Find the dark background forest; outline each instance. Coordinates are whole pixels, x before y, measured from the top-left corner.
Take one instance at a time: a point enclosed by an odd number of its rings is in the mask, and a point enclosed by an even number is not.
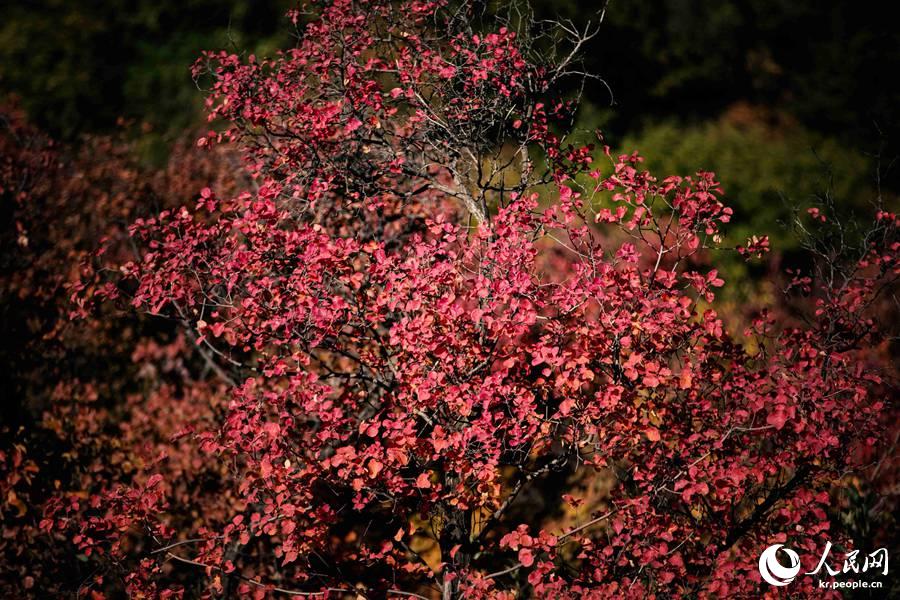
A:
[[[894,109],[900,99],[900,35],[885,3],[764,0],[666,0],[658,2],[614,1],[608,5],[602,30],[588,53],[588,70],[604,80],[589,83],[581,119],[586,128],[601,127],[614,148],[639,148],[665,170],[688,171],[702,167],[718,172],[730,197],[759,224],[772,229],[783,197],[803,202],[808,195],[823,192],[833,177],[832,190],[849,202],[860,199],[873,179],[877,156],[885,167],[896,153],[900,124]],[[0,93],[17,96],[31,121],[61,140],[76,140],[83,134],[110,132],[125,119],[140,126],[143,159],[163,161],[171,143],[188,128],[201,124],[202,98],[188,72],[201,50],[222,48],[266,54],[291,44],[291,31],[283,15],[293,2],[228,0],[148,1],[35,0],[7,4],[0,27]],[[596,18],[602,4],[541,0],[532,4],[538,15],[571,18],[577,25]],[[898,181],[889,175],[881,183],[895,189]]]

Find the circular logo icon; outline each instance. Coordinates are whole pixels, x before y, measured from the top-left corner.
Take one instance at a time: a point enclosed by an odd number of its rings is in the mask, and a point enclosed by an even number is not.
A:
[[[782,544],[776,544],[768,547],[760,556],[759,561],[759,570],[762,577],[765,581],[774,586],[785,586],[792,582],[799,572],[801,567],[798,554],[792,550],[784,548]],[[780,549],[787,557],[790,565],[786,566],[779,562],[777,554]]]

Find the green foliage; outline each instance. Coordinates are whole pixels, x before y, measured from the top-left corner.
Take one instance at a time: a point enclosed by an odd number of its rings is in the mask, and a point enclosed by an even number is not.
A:
[[[797,125],[772,125],[759,121],[734,119],[734,112],[717,120],[691,125],[669,120],[647,126],[638,134],[624,138],[618,145],[618,151],[629,153],[637,149],[646,157],[645,167],[656,173],[667,172],[692,174],[701,169],[715,171],[725,191],[725,202],[736,211],[725,238],[725,246],[743,245],[750,235],[769,235],[772,249],[791,262],[799,249],[799,243],[789,226],[793,208],[809,205],[829,194],[844,214],[863,211],[874,196],[874,166],[869,158],[848,149],[834,138],[822,136]],[[738,304],[765,293],[765,271],[761,263],[747,263],[731,253],[719,253],[711,258],[729,283],[723,293],[726,300]]]
[[[638,149],[648,157],[646,165],[651,171],[690,174],[700,169],[715,171],[725,190],[726,202],[735,209],[734,225],[729,230],[729,240],[737,244],[754,234],[769,234],[774,249],[789,250],[796,244],[788,229],[779,225],[789,219],[791,206],[808,204],[817,197],[830,193],[848,207],[863,207],[872,197],[873,170],[868,159],[847,149],[834,139],[814,134],[798,126],[776,128],[760,123],[736,123],[726,117],[715,121],[685,126],[674,121],[665,121],[648,127],[635,136],[627,136],[619,146],[623,152]]]

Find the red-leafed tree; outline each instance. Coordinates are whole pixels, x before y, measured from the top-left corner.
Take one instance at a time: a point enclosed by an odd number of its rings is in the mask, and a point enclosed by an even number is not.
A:
[[[69,539],[135,595],[230,594],[441,598],[710,596],[759,594],[758,553],[777,540],[815,554],[843,534],[830,528],[829,495],[841,478],[872,456],[888,415],[886,337],[877,319],[898,275],[897,216],[882,210],[858,244],[810,244],[826,268],[792,277],[794,293],[805,298],[788,324],[763,314],[744,332],[729,332],[715,309],[715,289],[724,283],[710,265],[731,215],[712,173],[658,179],[640,168],[639,155],[615,157],[569,140],[576,102],[558,95],[583,78],[577,57],[596,32],[534,21],[517,12],[505,19],[476,14],[470,4],[336,0],[308,15],[294,14],[300,42],[269,60],[210,52],[194,67],[198,79],[212,82],[208,103],[211,121],[225,121],[229,129],[202,137],[199,147],[233,144],[245,158],[250,183],[241,194],[204,187],[195,203],[136,220],[130,230],[138,257],[126,262],[121,251],[102,252],[71,291],[78,317],[89,320],[110,303],[173,319],[182,331],[168,346],[144,343],[135,358],[167,361],[165,383],[129,402],[119,429],[145,459],[126,468],[101,457],[88,494],[56,494],[41,527]],[[582,504],[577,489],[592,478],[609,482],[603,494]],[[766,240],[753,240],[742,254],[762,254]],[[573,507],[574,518],[558,519],[563,504]],[[811,591],[809,577],[792,591]]]

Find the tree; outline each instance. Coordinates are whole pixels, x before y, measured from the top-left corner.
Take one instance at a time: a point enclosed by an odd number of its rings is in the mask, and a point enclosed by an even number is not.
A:
[[[844,247],[830,255],[826,278],[795,277],[792,286],[810,298],[813,309],[785,327],[764,312],[741,337],[729,333],[713,306],[721,278],[705,265],[731,215],[713,174],[658,179],[642,169],[638,154],[615,157],[567,142],[577,100],[553,96],[563,79],[585,77],[578,57],[597,30],[538,22],[515,10],[493,21],[467,4],[335,1],[310,17],[294,12],[299,45],[270,59],[208,52],[195,67],[197,77],[211,76],[209,119],[230,124],[199,139],[201,148],[232,142],[242,153],[253,184],[233,196],[205,187],[194,204],[136,220],[130,229],[140,258],[122,262],[120,252],[100,253],[71,292],[81,319],[114,302],[175,320],[184,332],[170,347],[144,345],[141,355],[193,357],[171,362],[163,383],[129,403],[121,429],[135,448],[147,439],[143,463],[126,469],[106,461],[85,495],[58,493],[46,509],[43,530],[68,534],[81,552],[111,573],[119,571],[131,595],[179,595],[201,586],[211,593],[469,598],[759,594],[758,552],[776,540],[813,552],[834,536],[826,514],[831,487],[872,453],[888,407],[882,399],[884,338],[876,318],[898,275],[896,216],[881,209],[855,257]],[[562,503],[579,508],[572,482],[601,475],[613,479],[603,498],[581,509],[574,524],[554,526],[553,510]],[[768,241],[751,239],[743,255],[763,254]],[[546,512],[535,510],[534,494],[542,495]],[[438,558],[421,551],[430,539]]]

